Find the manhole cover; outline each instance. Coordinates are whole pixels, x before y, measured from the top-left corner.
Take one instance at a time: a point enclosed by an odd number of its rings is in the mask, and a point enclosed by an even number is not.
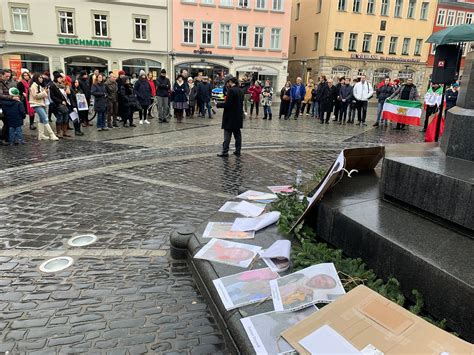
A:
[[[86,235],[82,235],[73,237],[67,241],[70,246],[76,247],[80,247],[89,245],[93,243],[97,240],[96,236],[92,234],[88,234]]]
[[[72,265],[74,261],[71,257],[64,256],[62,257],[58,257],[50,259],[42,263],[39,268],[42,272],[50,273],[59,271],[63,270]]]

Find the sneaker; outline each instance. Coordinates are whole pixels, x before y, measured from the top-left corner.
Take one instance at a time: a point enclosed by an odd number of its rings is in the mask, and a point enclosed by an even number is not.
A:
[[[141,125],[143,125],[143,120],[140,120],[139,123]]]
[[[364,126],[367,126],[366,122],[362,122],[363,127]]]
[[[109,129],[108,127],[105,127],[101,130],[106,131],[110,130]]]
[[[147,124],[151,124],[150,123],[147,118],[144,122]]]

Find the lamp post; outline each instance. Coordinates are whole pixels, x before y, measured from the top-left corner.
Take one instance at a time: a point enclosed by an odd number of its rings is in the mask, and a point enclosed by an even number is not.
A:
[[[305,83],[305,76],[306,78],[305,72],[306,68],[307,60],[301,60],[300,63],[302,67],[302,71],[301,78],[303,79],[303,83]]]

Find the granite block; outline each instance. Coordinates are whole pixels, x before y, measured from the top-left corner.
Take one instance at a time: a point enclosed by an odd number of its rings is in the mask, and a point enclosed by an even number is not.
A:
[[[469,109],[456,106],[448,111],[446,115],[446,122],[444,131],[440,143],[441,148],[447,156],[453,157],[466,160],[473,162],[474,160],[474,108]],[[471,96],[474,97],[474,91]]]

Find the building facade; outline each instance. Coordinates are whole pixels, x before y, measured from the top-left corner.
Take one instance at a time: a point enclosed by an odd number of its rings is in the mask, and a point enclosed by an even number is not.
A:
[[[175,72],[186,68],[191,76],[196,76],[200,72],[210,77],[215,81],[221,81],[227,73],[241,76],[246,73],[256,79],[270,79],[275,89],[283,86],[287,76],[288,44],[290,24],[291,0],[174,0],[172,9],[173,27],[173,40],[172,59]]]
[[[37,1],[21,0],[1,0],[0,17],[0,59],[2,67],[19,71],[20,67],[34,71],[55,70],[62,69],[68,74],[75,74],[82,70],[92,71],[97,68],[104,72],[124,69],[130,75],[142,69],[158,73],[159,69],[170,65],[168,56],[170,41],[168,30],[170,22],[168,7],[168,0],[142,0],[138,3],[127,0],[64,0],[60,1],[46,0]]]
[[[439,0],[433,28],[433,32],[439,31],[451,26],[466,24],[474,24],[474,0],[466,0],[462,1],[456,0]],[[464,44],[463,56],[461,60],[460,75],[464,67],[464,61],[467,53],[474,50],[474,42]],[[435,45],[431,45],[427,63],[427,67],[429,68],[429,72],[432,72],[434,61],[434,56],[436,47]]]
[[[429,77],[426,67],[430,46],[424,42],[432,32],[437,0],[418,1],[410,0],[294,0],[292,9],[289,62],[290,81],[299,76],[316,79],[322,75],[334,78],[344,76],[354,78],[364,73],[373,83],[378,83],[387,75],[394,79],[413,78],[417,85],[425,85]]]

